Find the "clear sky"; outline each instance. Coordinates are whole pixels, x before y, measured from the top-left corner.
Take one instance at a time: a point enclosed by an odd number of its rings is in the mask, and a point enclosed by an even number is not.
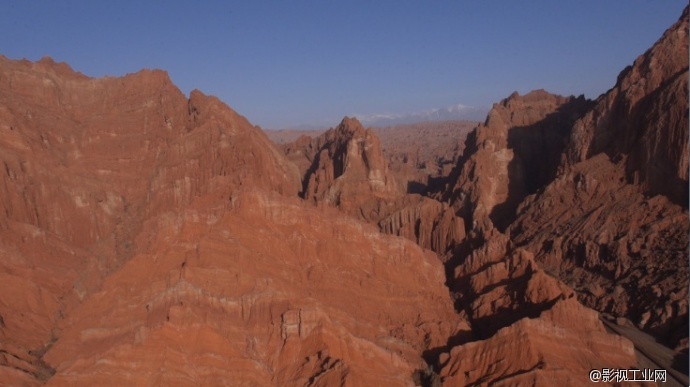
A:
[[[186,93],[196,88],[216,96],[263,128],[281,128],[305,124],[333,126],[345,115],[413,112],[452,105],[489,106],[515,91],[522,93],[539,88],[565,95],[574,94],[594,98],[614,85],[618,73],[647,49],[678,19],[688,0],[467,1],[316,1],[285,0],[270,1],[3,1],[0,5],[0,53],[10,58],[36,60],[48,55],[89,76],[122,75],[144,68],[166,69],[177,86]]]

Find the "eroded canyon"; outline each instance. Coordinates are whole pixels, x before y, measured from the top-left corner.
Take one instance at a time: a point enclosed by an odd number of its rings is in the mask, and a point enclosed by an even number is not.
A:
[[[583,385],[594,368],[640,368],[633,342],[607,329],[601,318],[648,333],[675,353],[674,367],[687,374],[688,328],[688,8],[677,23],[618,77],[614,87],[594,101],[536,90],[525,95],[513,94],[493,106],[485,122],[426,146],[418,135],[396,138],[383,144],[377,132],[348,117],[329,131],[280,144],[216,98],[194,90],[187,98],[162,70],[146,70],[120,77],[89,78],[47,57],[37,62],[0,58],[0,321],[0,383],[11,385],[494,385]]]

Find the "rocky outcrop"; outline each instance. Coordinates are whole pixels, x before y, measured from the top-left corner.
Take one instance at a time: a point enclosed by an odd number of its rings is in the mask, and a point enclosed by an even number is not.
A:
[[[479,122],[467,121],[430,121],[411,124],[404,124],[387,127],[373,127],[369,129],[379,138],[383,158],[386,160],[389,172],[407,193],[425,194],[441,190],[447,182],[448,176],[464,148],[465,137]],[[325,130],[287,130],[266,130],[267,136],[282,149],[290,161],[296,164],[304,176],[311,165],[322,142],[312,140],[324,134]]]
[[[401,236],[416,242],[421,246],[443,254],[465,238],[465,227],[462,219],[455,216],[455,211],[439,201],[416,194],[408,194],[389,170],[377,136],[371,129],[365,130],[357,120],[346,117],[339,126],[313,139],[303,136],[295,141],[282,146],[287,158],[296,164],[305,173],[303,197],[313,203],[335,206],[353,217],[378,225],[381,231],[388,234]]]
[[[625,183],[625,174],[622,168],[612,163],[604,153],[577,164],[547,187],[541,195],[528,198],[520,209],[518,219],[509,229],[514,242],[534,252],[538,260],[579,292],[580,298],[587,306],[617,316],[629,318],[641,328],[651,331],[664,342],[674,346],[687,334],[688,299],[687,288],[689,277],[687,264],[689,224],[687,211],[672,203],[664,196],[646,197],[638,192],[639,187]]]
[[[516,94],[494,106],[485,123],[469,134],[464,154],[451,176],[456,184],[441,197],[466,220],[468,237],[447,254],[446,273],[457,308],[469,323],[466,330],[449,341],[430,362],[440,369],[436,379],[451,385],[585,383],[590,369],[634,366],[636,362],[631,342],[606,333],[597,313],[581,305],[578,301],[600,312],[630,320],[670,346],[687,350],[688,225],[687,200],[688,114],[687,103],[687,12],[654,46],[621,74],[616,87],[593,103],[582,98],[562,98],[538,90],[523,97]],[[552,345],[567,340],[568,346]],[[608,350],[592,350],[600,345]]]
[[[537,319],[524,318],[509,326],[501,329],[489,339],[478,341],[455,347],[450,353],[443,355],[443,367],[440,373],[444,385],[585,385],[590,383],[590,370],[607,368],[622,369],[636,369],[636,361],[632,343],[621,337],[607,333],[596,312],[583,307],[574,299],[558,300],[550,309],[541,313]]]
[[[461,215],[470,229],[483,232],[496,227],[503,229],[513,220],[517,206],[528,194],[534,192],[554,177],[570,124],[583,113],[590,103],[583,98],[563,97],[538,90],[523,96],[515,93],[492,108],[485,123],[471,132],[466,141],[465,153],[452,173],[450,179],[453,184],[443,197],[451,202]]]
[[[167,214],[146,223],[146,232],[140,236],[150,248],[138,254],[105,281],[100,291],[91,296],[61,324],[62,335],[44,357],[56,370],[50,385],[144,383],[213,384],[231,380],[236,384],[287,385],[294,384],[409,385],[415,370],[425,367],[421,355],[427,348],[442,345],[460,321],[453,312],[440,261],[408,240],[381,235],[377,229],[331,210],[314,208],[304,202],[254,190],[234,193],[231,198],[199,198],[181,212]]]
[[[314,140],[316,145],[312,148],[316,154],[311,165],[305,175],[302,195],[307,200],[337,206],[346,212],[352,214],[357,212],[363,203],[380,198],[392,198],[402,193],[396,183],[395,179],[389,174],[387,165],[382,157],[380,143],[377,136],[369,130],[365,130],[356,119],[345,117],[338,127],[327,132],[318,138]]]
[[[420,246],[434,251],[442,256],[465,239],[465,226],[462,218],[455,216],[455,212],[448,204],[417,195],[406,195],[399,200],[391,204],[391,213],[378,222],[381,231],[387,234],[402,236],[415,242]]]
[[[573,165],[601,153],[607,154],[610,159],[624,167],[627,182],[637,185],[647,194],[663,194],[676,204],[688,207],[688,11],[687,7],[678,22],[664,33],[662,37],[645,53],[636,59],[633,64],[621,72],[614,87],[598,99],[595,107],[574,126],[566,153],[568,165]]]
[[[629,368],[636,364],[633,344],[626,339],[607,333],[595,312],[580,305],[571,289],[541,269],[529,251],[514,247],[508,236],[493,230],[486,241],[472,252],[462,263],[455,267],[451,284],[457,306],[467,318],[471,328],[457,345],[441,353],[437,360],[440,370],[440,378],[446,385],[466,385],[504,383],[509,384],[535,384],[558,381],[571,385],[587,383],[590,369],[614,367]],[[553,345],[554,341],[565,342],[569,345]]]
[[[193,91],[188,100],[172,83],[164,72],[146,70],[120,78],[91,79],[73,71],[65,64],[46,58],[38,62],[14,61],[1,57],[0,62],[0,243],[0,288],[6,296],[0,303],[0,336],[7,356],[0,357],[1,372],[17,370],[40,380],[50,373],[50,365],[42,366],[41,357],[60,335],[57,325],[94,290],[100,287],[102,280],[143,248],[136,239],[145,220],[165,212],[183,208],[195,198],[208,194],[228,195],[243,185],[292,196],[298,192],[299,178],[296,170],[260,131],[215,98]],[[25,359],[18,363],[11,359]]]
[[[661,341],[671,346],[687,347],[688,315],[688,213],[688,98],[688,18],[687,7],[682,17],[653,47],[622,72],[615,87],[597,100],[596,106],[574,125],[557,178],[538,195],[529,198],[520,206],[517,219],[509,231],[514,242],[535,253],[536,259],[578,291],[580,298],[586,305],[614,316],[628,318],[639,327],[652,333]]]

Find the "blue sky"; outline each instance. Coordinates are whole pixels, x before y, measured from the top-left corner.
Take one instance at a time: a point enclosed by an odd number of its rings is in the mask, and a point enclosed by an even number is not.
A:
[[[69,64],[76,70],[90,76],[121,75],[145,68],[166,69],[177,86],[186,93],[195,88],[216,96],[263,128],[280,128],[301,125],[334,126],[346,114],[409,113],[452,105],[489,106],[515,91],[522,93],[539,88],[564,95],[575,94],[595,98],[614,85],[617,74],[647,49],[678,19],[687,0],[469,1],[292,1],[21,1],[0,3],[0,53],[10,58],[37,60],[46,55]]]

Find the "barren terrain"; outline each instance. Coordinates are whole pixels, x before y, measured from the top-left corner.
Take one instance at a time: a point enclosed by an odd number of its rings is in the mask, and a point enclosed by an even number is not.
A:
[[[265,133],[218,99],[196,90],[185,96],[162,70],[144,70],[121,77],[91,78],[47,57],[37,62],[0,58],[0,291],[0,385],[274,385],[347,386],[585,385],[591,369],[665,367],[675,379],[687,384],[689,266],[688,261],[688,7],[679,20],[617,77],[615,86],[595,100],[538,90],[522,95],[514,93],[494,105],[483,123],[455,122],[426,123],[386,128],[366,128],[349,116],[329,130],[307,136],[292,132]]]

